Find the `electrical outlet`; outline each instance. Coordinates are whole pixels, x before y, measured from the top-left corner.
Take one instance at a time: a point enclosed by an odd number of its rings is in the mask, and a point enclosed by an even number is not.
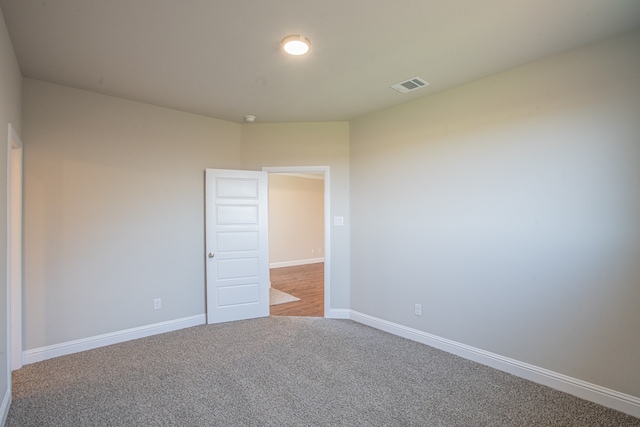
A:
[[[422,305],[420,304],[415,304],[414,309],[414,314],[417,316],[422,316]]]
[[[155,310],[163,308],[162,307],[161,299],[156,297],[153,302],[154,304],[154,308]]]

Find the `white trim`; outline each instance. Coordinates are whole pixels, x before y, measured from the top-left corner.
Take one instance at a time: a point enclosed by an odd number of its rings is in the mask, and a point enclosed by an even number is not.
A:
[[[311,258],[313,259],[308,259],[288,261],[278,262],[273,262],[269,264],[269,268],[279,268],[284,267],[297,266],[311,264],[320,263],[324,262],[324,258]]]
[[[526,363],[421,331],[351,310],[351,319],[355,321],[395,335],[416,341],[491,367],[553,388],[625,413],[640,418],[640,398],[610,389]]]
[[[324,175],[319,174],[305,173],[279,173],[277,174],[282,175],[296,177],[308,179],[324,180]],[[277,172],[273,172],[271,173],[275,173]]]
[[[337,319],[350,319],[351,317],[351,310],[347,309],[330,309],[328,313],[325,310],[325,316],[326,318]]]
[[[5,391],[4,399],[3,397],[2,402],[0,406],[0,425],[4,426],[6,422],[11,403],[11,390],[9,389]]]
[[[190,327],[201,325],[206,323],[206,315],[202,314],[174,320],[162,322],[86,338],[24,351],[22,358],[24,364],[29,364],[60,356],[66,355],[141,338]]]
[[[331,272],[331,233],[332,227],[330,218],[331,212],[330,200],[331,198],[330,189],[331,185],[330,174],[330,166],[287,166],[283,167],[263,167],[262,170],[271,173],[324,173],[324,261],[324,317],[330,317],[331,307],[331,288],[330,284]]]

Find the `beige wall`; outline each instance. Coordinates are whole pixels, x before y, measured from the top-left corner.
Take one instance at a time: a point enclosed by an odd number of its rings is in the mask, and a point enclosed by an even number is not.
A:
[[[329,165],[337,187],[331,194],[335,213],[348,217],[348,125],[344,123],[262,126],[236,124],[24,78],[23,112],[25,173],[24,234],[24,349],[28,350],[205,313],[204,242],[204,168],[255,169],[270,165]],[[332,272],[332,300],[337,308],[348,308],[348,227],[341,227],[332,240],[338,259]],[[153,298],[162,298],[162,310],[153,310]]]
[[[271,264],[283,264],[315,260],[324,257],[324,183],[322,179],[308,178],[279,174],[269,174],[269,260]]]
[[[640,32],[566,53],[407,104],[363,117],[351,122],[352,306],[354,310],[639,397],[640,311],[640,53]],[[413,315],[414,302],[423,305],[423,317]]]
[[[330,234],[331,246],[324,251],[330,251],[331,263],[330,291],[331,309],[348,309],[350,295],[349,286],[350,256],[349,241],[350,225],[349,202],[349,124],[345,122],[326,123],[262,124],[258,123],[242,126],[242,165],[244,169],[259,170],[263,167],[306,166],[330,166],[330,179],[324,182],[330,192],[330,205],[331,217],[344,216],[346,225],[340,227],[333,226],[324,232]]]
[[[8,128],[10,122],[20,134],[21,128],[21,91],[22,83],[20,71],[6,27],[3,15],[0,10],[0,223],[7,224],[7,160]],[[9,374],[6,369],[8,356],[7,339],[7,293],[3,290],[0,294],[0,367],[0,402],[4,398],[9,389]],[[6,263],[7,251],[7,227],[3,225],[0,229],[0,276],[3,284],[2,289],[6,289],[7,267]]]
[[[32,80],[24,79],[24,178],[25,350],[204,313],[204,168],[240,168],[241,125]],[[162,310],[153,310],[153,298],[162,298]]]

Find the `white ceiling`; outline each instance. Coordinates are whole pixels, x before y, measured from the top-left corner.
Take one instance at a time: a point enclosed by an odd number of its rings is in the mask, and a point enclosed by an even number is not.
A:
[[[23,76],[240,123],[250,113],[260,122],[341,121],[422,97],[559,52],[640,28],[640,0],[183,0],[0,0],[0,4]],[[312,40],[312,51],[304,57],[289,57],[280,51],[280,40],[288,34],[303,34]],[[432,86],[402,95],[388,86],[416,76],[426,79]]]

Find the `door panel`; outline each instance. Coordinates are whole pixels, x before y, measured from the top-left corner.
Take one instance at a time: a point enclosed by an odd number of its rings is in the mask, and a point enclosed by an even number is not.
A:
[[[267,172],[206,169],[206,232],[207,310],[207,323],[215,323],[259,317],[269,316],[268,285],[269,281],[268,240]]]
[[[221,178],[217,180],[217,196],[220,198],[254,198],[258,197],[258,181],[254,179],[229,179]]]
[[[258,225],[259,221],[258,214],[259,216],[258,207],[256,206],[229,206],[225,205],[221,206],[219,205],[216,207],[217,211],[217,225],[232,225],[236,224],[247,225]]]
[[[233,232],[227,233],[223,232],[217,233],[217,240],[218,252],[244,251],[251,250],[257,250],[259,241],[258,236],[258,232],[244,232],[241,231],[237,232]]]
[[[232,287],[224,287],[218,288],[218,296],[219,306],[224,307],[234,306],[240,304],[255,303],[259,302],[259,284],[254,284],[252,285],[244,285],[231,288]]]
[[[218,269],[217,280],[245,278],[254,278],[259,276],[259,260],[256,258],[247,258],[245,259],[232,259],[218,260]]]

